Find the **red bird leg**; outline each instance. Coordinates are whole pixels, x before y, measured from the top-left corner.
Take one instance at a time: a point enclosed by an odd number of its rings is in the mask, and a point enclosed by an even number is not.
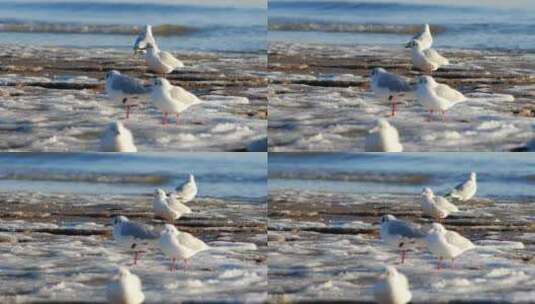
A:
[[[406,254],[406,250],[401,250],[401,263],[402,265],[405,261]]]
[[[168,117],[168,113],[166,112],[164,112],[163,121],[162,120],[163,125],[166,125],[167,123]]]
[[[176,116],[176,125],[179,125],[179,113],[177,113]]]
[[[391,101],[392,105],[392,111],[391,116],[395,116],[396,110],[396,105],[395,96],[389,96],[389,100]]]

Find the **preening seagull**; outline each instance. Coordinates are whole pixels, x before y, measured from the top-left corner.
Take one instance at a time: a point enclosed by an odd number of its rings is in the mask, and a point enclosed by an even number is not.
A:
[[[406,304],[411,300],[412,296],[407,278],[394,267],[392,266],[387,266],[384,273],[373,287],[373,291],[374,297],[376,302],[380,304]]]
[[[386,119],[379,119],[377,122],[377,126],[369,131],[369,133],[366,138],[365,147],[365,152],[403,152],[403,147],[401,143],[400,143],[398,130],[394,126],[390,125]]]
[[[125,127],[121,122],[117,121],[110,124],[108,126],[104,131],[101,136],[100,147],[100,152],[137,152],[137,149],[134,143],[134,139],[132,134],[130,130]]]

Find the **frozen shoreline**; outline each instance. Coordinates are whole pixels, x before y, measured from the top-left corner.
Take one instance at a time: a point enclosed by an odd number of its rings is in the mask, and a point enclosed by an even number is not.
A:
[[[151,210],[152,196],[110,195],[43,194],[37,193],[0,193],[2,219],[0,225],[0,241],[3,245],[0,251],[0,279],[3,283],[0,287],[0,301],[4,303],[73,301],[88,302],[104,302],[105,286],[117,265],[128,265],[132,260],[132,255],[126,252],[111,239],[111,215],[122,214],[137,222],[144,222],[159,228],[163,222],[153,218]],[[261,302],[267,298],[266,226],[265,203],[199,198],[190,204],[195,213],[175,221],[177,228],[196,235],[218,249],[200,254],[192,259],[186,272],[180,270],[172,273],[168,271],[169,262],[157,248],[142,255],[139,266],[130,266],[131,271],[140,276],[148,303],[162,303],[168,301],[216,301],[222,297],[236,302]]]
[[[349,194],[309,191],[277,190],[270,191],[268,239],[270,251],[268,255],[270,299],[276,300],[321,302],[335,300],[367,303],[373,300],[370,289],[386,264],[393,264],[409,277],[414,303],[434,303],[482,301],[486,303],[527,303],[535,296],[528,286],[535,280],[535,257],[532,252],[535,247],[535,231],[532,224],[534,211],[533,203],[514,201],[493,201],[482,198],[459,206],[462,212],[445,220],[446,228],[458,231],[476,243],[477,249],[456,260],[456,267],[435,271],[436,259],[425,250],[410,252],[409,258],[404,265],[399,265],[399,253],[384,245],[378,238],[378,221],[380,216],[387,213],[428,226],[431,220],[421,217],[420,210],[414,207],[418,202],[415,196],[392,194]]]
[[[387,101],[378,100],[368,87],[368,71],[374,67],[381,67],[414,80],[419,73],[410,69],[410,56],[407,50],[401,48],[393,49],[376,46],[353,46],[273,42],[269,46],[269,114],[270,151],[363,151],[365,135],[379,117],[388,117],[390,105]],[[532,127],[535,110],[532,101],[535,96],[535,57],[531,54],[523,54],[470,50],[440,50],[453,64],[446,68],[432,73],[436,80],[457,88],[467,96],[470,100],[451,109],[447,122],[442,122],[440,118],[427,123],[426,111],[412,98],[408,98],[400,104],[398,114],[389,120],[398,130],[405,151],[509,151],[526,145],[533,137]]]
[[[250,144],[266,138],[267,112],[266,82],[263,77],[265,73],[266,56],[258,54],[235,53],[184,52],[176,55],[186,63],[186,68],[168,75],[168,79],[201,97],[206,102],[182,113],[179,126],[174,126],[174,119],[168,127],[161,126],[161,113],[146,100],[134,109],[130,120],[124,120],[124,111],[120,103],[108,100],[104,93],[103,80],[106,71],[113,69],[147,81],[155,75],[146,72],[146,66],[142,58],[134,56],[130,51],[111,49],[80,49],[45,47],[31,47],[12,45],[2,45],[0,52],[0,93],[1,103],[0,133],[4,140],[0,150],[5,151],[98,151],[99,135],[110,122],[120,120],[132,131],[138,151],[246,151]]]

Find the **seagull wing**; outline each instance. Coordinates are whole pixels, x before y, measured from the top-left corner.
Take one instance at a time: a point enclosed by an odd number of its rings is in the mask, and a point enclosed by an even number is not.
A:
[[[137,223],[129,222],[127,222],[122,224],[121,229],[121,234],[125,236],[129,236],[133,237],[137,239],[156,239],[159,237],[158,233],[154,232],[154,230],[149,226]]]
[[[174,68],[177,68],[184,67],[184,65],[181,61],[176,58],[170,53],[166,51],[160,51],[159,54],[160,60],[165,64]]]
[[[185,232],[179,232],[178,237],[179,243],[189,248],[197,251],[207,249],[208,245],[202,241],[202,240],[195,237],[189,233]]]
[[[464,237],[458,233],[454,231],[449,231],[449,230],[445,233],[445,237],[448,243],[463,250],[467,250],[470,249],[475,248],[474,244],[468,239]]]
[[[150,87],[145,87],[141,81],[124,75],[120,75],[113,78],[112,87],[115,90],[121,91],[127,94],[132,94],[132,95],[148,93]]]
[[[396,92],[407,92],[411,91],[411,87],[407,81],[403,78],[400,76],[394,74],[388,73],[382,73],[378,75],[379,79],[378,80],[378,86],[387,88],[391,91]]]
[[[449,64],[449,60],[441,55],[435,50],[430,48],[422,51],[427,59],[432,62],[434,62],[441,65],[445,65]]]
[[[176,99],[185,104],[190,105],[196,104],[201,102],[201,101],[198,97],[182,88],[177,86],[173,86],[170,91],[170,94],[173,99]]]
[[[426,236],[426,235],[421,229],[419,225],[398,220],[389,221],[388,230],[389,234],[399,235],[406,238],[422,238]]]
[[[454,89],[453,89],[447,85],[443,84],[438,84],[434,89],[438,96],[439,96],[453,102],[461,102],[466,100],[466,97],[460,92]]]

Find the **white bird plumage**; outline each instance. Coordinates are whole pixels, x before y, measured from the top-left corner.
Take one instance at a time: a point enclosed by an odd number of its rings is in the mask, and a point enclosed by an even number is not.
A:
[[[380,238],[388,245],[400,250],[401,256],[401,263],[404,263],[406,252],[410,249],[419,246],[423,241],[426,235],[421,229],[419,225],[412,223],[399,220],[392,215],[383,215],[380,220]]]
[[[449,196],[453,198],[457,199],[461,201],[465,201],[469,200],[476,194],[477,190],[477,185],[476,174],[475,172],[471,172],[469,178],[464,182],[456,186],[448,195]]]
[[[100,143],[100,152],[137,152],[137,148],[134,143],[134,139],[132,134],[130,130],[125,127],[121,122],[113,122],[105,129],[101,136]]]
[[[184,64],[170,53],[166,51],[161,51],[157,45],[148,42],[145,49],[147,51],[144,55],[145,60],[150,70],[160,74],[166,74],[170,73],[175,69],[184,67]]]
[[[431,217],[438,219],[442,219],[447,217],[451,213],[460,211],[457,207],[448,201],[445,197],[439,196],[435,196],[433,192],[430,188],[424,188],[421,194],[423,197],[421,203],[421,207],[424,214]]]
[[[445,227],[438,223],[433,223],[432,227],[425,239],[428,248],[433,254],[439,258],[439,262],[436,267],[440,269],[440,262],[444,259],[451,259],[453,264],[454,259],[467,251],[475,248],[475,245],[471,241],[454,231],[448,231]]]
[[[392,107],[392,116],[394,116],[396,112],[396,97],[404,96],[408,94],[412,94],[413,90],[412,88],[406,79],[398,75],[389,72],[382,68],[375,68],[370,71],[370,85],[372,90],[377,97],[382,98],[387,98],[391,101]]]
[[[379,119],[377,122],[377,126],[369,131],[369,133],[366,138],[365,147],[365,152],[403,152],[403,147],[401,143],[400,143],[398,130],[394,127],[385,119]]]
[[[105,76],[106,82],[105,87],[108,98],[113,101],[120,101],[124,106],[126,113],[126,118],[128,120],[131,108],[135,106],[138,99],[145,97],[150,93],[150,86],[145,86],[141,80],[121,74],[120,71],[112,70],[107,72]]]
[[[430,76],[419,76],[417,79],[418,84],[417,85],[416,96],[420,104],[426,108],[431,113],[434,111],[438,111],[445,115],[446,111],[457,104],[467,100],[465,96],[461,93],[444,84],[439,84]]]
[[[409,42],[411,50],[411,61],[414,67],[422,71],[426,72],[430,72],[434,71],[438,69],[442,66],[449,64],[449,60],[441,55],[435,50],[430,48],[423,48],[420,42],[416,40]]]
[[[164,190],[160,189],[156,189],[155,194],[153,201],[153,211],[155,215],[161,217],[165,219],[169,222],[173,222],[174,220],[178,219],[185,214],[191,213],[191,209],[183,204],[175,200],[172,204],[169,203],[169,199],[166,194]]]
[[[117,216],[112,219],[113,229],[112,234],[115,241],[120,245],[126,248],[134,253],[134,264],[137,264],[139,254],[149,247],[153,247],[158,239],[159,234],[155,232],[151,226],[128,221],[130,220],[124,216]]]
[[[191,106],[201,103],[203,101],[193,94],[178,86],[174,86],[169,83],[169,81],[163,78],[156,78],[153,82],[151,97],[151,101],[158,109],[164,113],[163,124],[167,124],[167,115],[170,113],[175,114],[177,118],[176,123],[178,125],[179,114],[186,110]]]
[[[139,304],[144,301],[145,297],[142,291],[142,286],[141,281],[137,275],[133,274],[126,268],[120,266],[116,275],[112,279],[107,286],[106,292],[106,296],[107,300],[110,304]]]
[[[410,289],[409,283],[406,277],[402,273],[398,272],[396,268],[392,266],[387,266],[384,273],[373,287],[373,291],[374,297],[376,302],[380,304],[403,304],[407,303],[411,300],[412,296]]]
[[[174,193],[176,197],[176,199],[180,200],[183,203],[187,203],[193,200],[196,196],[198,192],[198,190],[194,175],[189,173],[189,177],[187,181],[176,187],[176,192]]]
[[[410,42],[406,44],[406,48],[411,46],[411,42],[416,41],[418,41],[422,49],[430,49],[433,43],[433,38],[428,24],[424,24],[424,30],[413,37]]]
[[[160,241],[159,239],[160,248],[165,255],[171,258],[172,262],[170,269],[172,272],[176,267],[176,259],[183,260],[185,268],[189,259],[198,253],[211,248],[201,240],[188,233],[178,231],[174,225],[166,224],[164,229],[161,234]]]

